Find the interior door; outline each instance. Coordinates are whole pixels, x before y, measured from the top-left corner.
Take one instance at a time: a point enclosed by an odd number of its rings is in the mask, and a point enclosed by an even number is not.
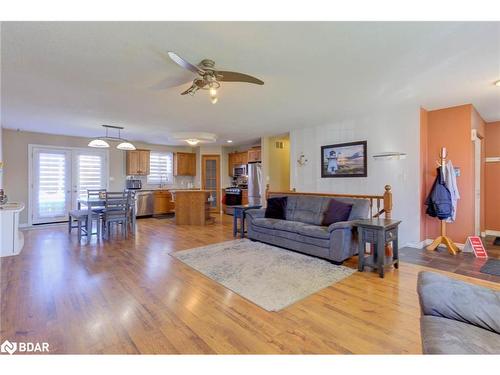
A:
[[[37,148],[33,148],[32,174],[32,220],[33,224],[66,221],[68,217],[68,212],[71,207],[71,151],[63,149]]]
[[[210,210],[213,212],[220,212],[221,193],[220,188],[220,155],[202,155],[202,189],[210,191],[209,201],[210,199]]]

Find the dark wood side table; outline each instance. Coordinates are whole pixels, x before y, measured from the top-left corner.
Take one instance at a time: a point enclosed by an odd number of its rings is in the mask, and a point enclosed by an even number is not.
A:
[[[365,265],[378,270],[380,277],[384,278],[384,268],[392,265],[396,268],[399,268],[398,249],[398,226],[402,221],[388,219],[377,219],[358,220],[355,224],[358,230],[359,250],[358,270],[363,273]],[[365,255],[366,243],[371,243],[375,248],[369,256]],[[392,241],[393,248],[392,255],[385,255],[385,246]]]
[[[230,207],[234,208],[233,215],[233,237],[236,237],[238,232],[238,219],[240,219],[240,226],[239,230],[241,239],[242,238],[244,238],[245,234],[245,214],[246,210],[253,209],[259,209],[263,206],[259,205],[236,205]]]

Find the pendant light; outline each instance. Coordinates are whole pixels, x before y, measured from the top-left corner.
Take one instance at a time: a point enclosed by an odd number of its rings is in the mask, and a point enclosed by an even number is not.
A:
[[[120,142],[116,147],[116,149],[129,151],[136,150],[135,146],[131,143],[125,139],[121,137],[121,132],[124,128],[123,127],[107,125],[102,125],[106,130],[106,135],[103,137],[98,137],[90,141],[88,145],[89,147],[98,148],[109,148],[110,146],[107,141],[116,141]],[[118,137],[113,137],[108,135],[108,129],[114,129],[118,130]]]

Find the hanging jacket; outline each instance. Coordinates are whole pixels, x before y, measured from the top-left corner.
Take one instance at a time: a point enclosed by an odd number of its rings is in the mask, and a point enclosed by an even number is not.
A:
[[[445,174],[444,178],[445,184],[449,191],[450,191],[452,204],[452,212],[451,216],[447,220],[447,222],[454,222],[456,218],[457,207],[458,199],[460,199],[460,195],[459,193],[455,170],[451,161],[452,160],[448,160],[445,169]]]
[[[452,203],[451,194],[447,187],[446,188],[445,182],[442,177],[441,168],[440,166],[437,170],[437,176],[435,180],[431,190],[425,202],[426,205],[428,206],[426,212],[429,216],[433,217],[437,217],[441,220],[447,219],[452,216]]]

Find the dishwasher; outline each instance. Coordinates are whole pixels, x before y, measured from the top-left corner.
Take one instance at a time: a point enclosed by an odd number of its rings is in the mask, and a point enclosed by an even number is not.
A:
[[[136,217],[149,216],[153,215],[154,211],[154,191],[138,191],[136,194]]]

